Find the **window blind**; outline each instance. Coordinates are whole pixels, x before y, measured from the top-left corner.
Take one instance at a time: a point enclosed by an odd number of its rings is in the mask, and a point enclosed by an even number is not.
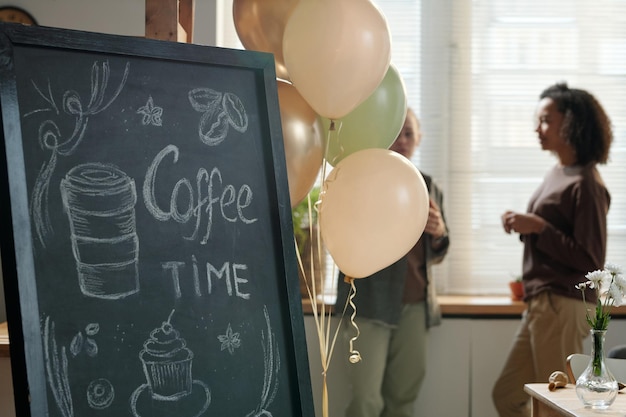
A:
[[[608,219],[607,261],[626,266],[626,93],[626,2],[617,0],[592,1],[588,0],[527,1],[503,0],[375,0],[387,18],[392,35],[392,59],[406,81],[408,100],[422,120],[423,141],[413,160],[419,168],[432,176],[444,190],[446,215],[451,233],[451,247],[445,262],[434,270],[440,292],[451,294],[508,294],[507,281],[521,273],[522,244],[516,235],[507,235],[502,229],[499,216],[507,209],[525,211],[527,202],[547,171],[558,159],[541,149],[535,131],[534,111],[541,90],[558,81],[566,81],[570,86],[588,90],[600,100],[611,118],[615,137],[608,165],[598,167],[613,197]]]

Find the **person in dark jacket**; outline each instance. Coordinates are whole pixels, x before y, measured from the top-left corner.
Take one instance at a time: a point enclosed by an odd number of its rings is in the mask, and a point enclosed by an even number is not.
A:
[[[450,244],[443,208],[443,193],[430,177],[422,173],[429,191],[430,201],[428,220],[423,234],[414,247],[399,261],[368,277],[354,281],[357,291],[353,301],[358,310],[355,319],[360,334],[354,344],[363,360],[349,364],[352,387],[352,397],[346,410],[346,417],[412,417],[415,401],[425,374],[426,362],[426,347],[428,328],[440,324],[441,314],[432,280],[432,265],[442,262]],[[408,109],[404,126],[390,149],[410,159],[421,139],[419,120],[412,110]],[[342,310],[348,298],[350,285],[344,281],[344,275],[340,272],[336,308]],[[344,319],[343,336],[345,343],[355,336],[355,330],[350,321]]]

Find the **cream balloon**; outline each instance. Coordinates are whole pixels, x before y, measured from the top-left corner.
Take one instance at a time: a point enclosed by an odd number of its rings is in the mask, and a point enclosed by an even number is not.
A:
[[[389,29],[385,17],[369,0],[301,0],[294,9],[284,30],[283,47],[283,54],[286,66],[293,84],[318,115],[335,120],[347,114],[368,98],[381,82],[386,73],[390,63],[391,49],[391,41]]]
[[[291,207],[295,207],[309,192],[314,184],[322,164],[324,152],[323,126],[319,117],[301,96],[294,86],[285,81],[277,80],[278,86],[278,94],[287,169]]]
[[[284,29],[291,13],[299,0],[233,0],[233,17],[235,29],[240,40],[246,49],[274,53],[276,72],[277,77],[288,80],[289,75],[285,66],[282,49]]]
[[[322,239],[333,259],[341,271],[353,279],[366,277],[390,265],[408,253],[423,233],[428,216],[429,198],[425,182],[421,174],[409,160],[397,153],[386,149],[372,148],[353,153],[338,163],[325,180],[320,198],[319,217]]]

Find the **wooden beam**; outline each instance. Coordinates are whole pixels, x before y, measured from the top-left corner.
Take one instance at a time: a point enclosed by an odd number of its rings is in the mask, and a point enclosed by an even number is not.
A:
[[[195,13],[195,0],[179,0],[179,22],[186,35],[185,43],[193,43],[193,25]]]
[[[145,7],[146,20],[145,23],[145,34],[146,38],[191,43],[193,38],[193,24],[195,4],[195,0],[146,0]]]

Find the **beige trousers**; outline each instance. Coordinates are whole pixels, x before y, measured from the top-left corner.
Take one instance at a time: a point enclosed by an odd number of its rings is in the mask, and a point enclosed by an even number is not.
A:
[[[528,396],[523,390],[524,383],[548,382],[549,374],[558,370],[565,372],[567,356],[572,353],[582,353],[584,340],[589,334],[590,327],[586,321],[586,307],[583,301],[556,295],[549,292],[543,292],[529,300],[502,371],[492,390],[492,398],[500,417],[518,417],[530,415]]]
[[[404,304],[400,321],[397,327],[387,326],[368,319],[359,319],[357,314],[356,322],[359,328],[360,334],[353,344],[353,348],[359,352],[363,360],[356,364],[348,364],[350,379],[352,386],[352,397],[346,411],[346,417],[412,417],[415,402],[425,375],[426,357],[426,303]],[[348,347],[348,340],[356,334],[348,319],[343,328],[344,341]]]

